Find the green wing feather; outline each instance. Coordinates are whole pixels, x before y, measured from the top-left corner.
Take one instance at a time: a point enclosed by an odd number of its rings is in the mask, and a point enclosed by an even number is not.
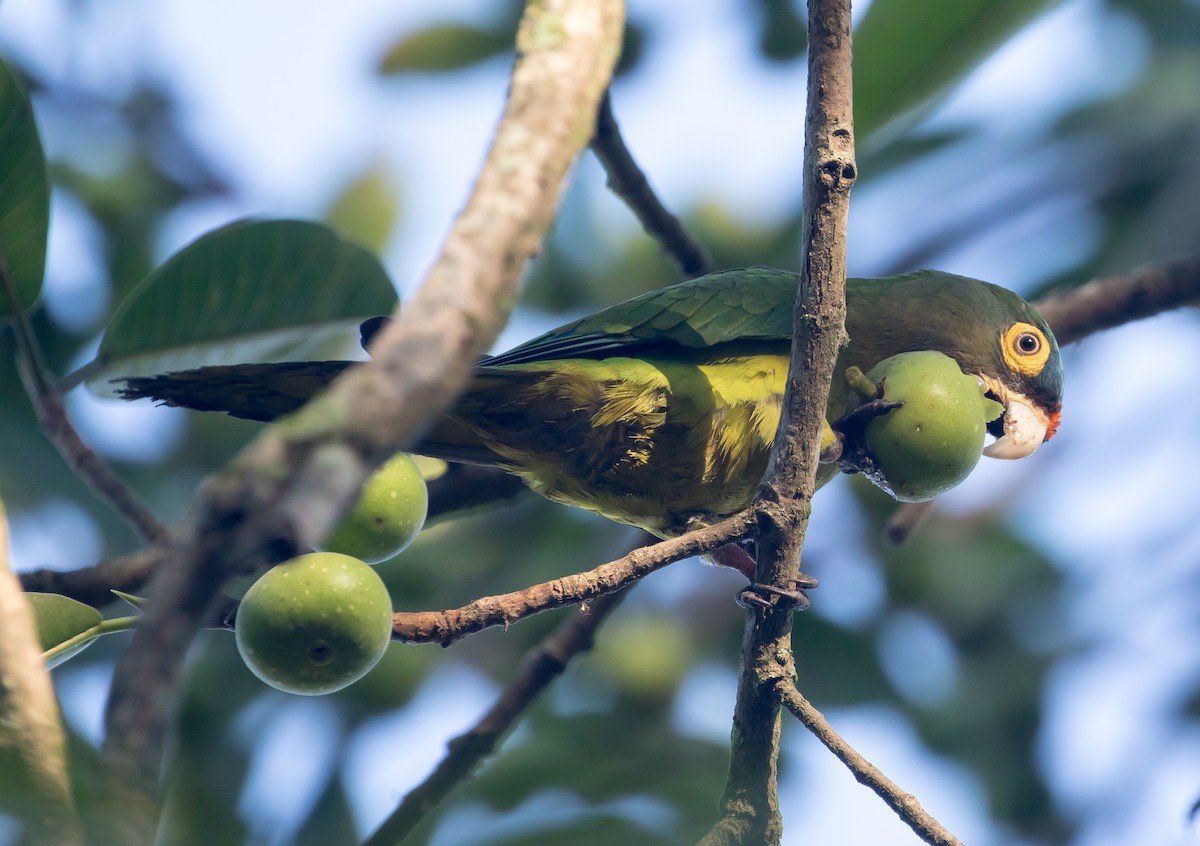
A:
[[[483,362],[486,367],[570,358],[599,358],[607,356],[626,356],[649,346],[659,349],[673,345],[689,348],[701,348],[736,341],[786,340],[792,336],[793,305],[800,276],[794,273],[762,267],[755,267],[717,273],[647,293],[567,324]]]

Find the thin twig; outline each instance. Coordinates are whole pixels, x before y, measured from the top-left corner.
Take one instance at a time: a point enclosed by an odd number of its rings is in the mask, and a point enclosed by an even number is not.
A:
[[[780,678],[776,683],[776,691],[784,706],[827,748],[850,769],[857,781],[871,789],[903,819],[923,841],[934,846],[962,846],[961,842],[922,807],[916,797],[902,790],[881,771],[850,746],[830,725],[825,718],[799,691],[791,681]]]
[[[885,537],[890,544],[901,545],[908,541],[924,524],[932,512],[935,500],[916,503],[908,502],[899,504],[886,522],[884,532]]]
[[[88,483],[102,501],[106,502],[149,543],[165,537],[166,529],[133,491],[115,472],[110,465],[86,444],[70,422],[58,387],[46,368],[42,351],[7,268],[6,257],[0,254],[0,280],[13,315],[18,356],[18,368],[25,389],[36,411],[40,428],[76,474]]]
[[[638,218],[646,232],[657,241],[686,277],[694,277],[713,272],[716,267],[711,257],[702,245],[688,233],[679,219],[668,211],[651,187],[644,173],[637,164],[625,143],[611,108],[611,92],[606,92],[600,104],[595,134],[591,144],[593,151],[606,170],[609,188],[622,199]]]
[[[569,604],[583,603],[619,590],[676,561],[708,552],[746,537],[750,527],[750,513],[744,512],[717,524],[689,532],[679,537],[636,549],[621,558],[581,573],[577,573],[506,594],[478,599],[458,609],[436,612],[399,612],[394,615],[393,639],[412,643],[435,642],[447,646],[465,636],[489,627],[506,626],[533,615]]]
[[[400,843],[450,791],[468,777],[483,759],[490,755],[520,716],[541,692],[564,671],[573,657],[591,648],[596,630],[607,616],[622,600],[624,593],[618,592],[601,597],[584,612],[576,614],[563,622],[540,644],[527,654],[519,674],[502,692],[493,705],[478,723],[465,733],[450,741],[447,753],[429,777],[407,794],[398,807],[363,846],[393,846]]]
[[[116,667],[108,705],[102,761],[109,774],[110,803],[124,811],[105,835],[114,845],[153,841],[163,752],[172,716],[171,708],[187,648],[216,603],[220,589],[229,576],[281,562],[325,535],[348,506],[368,473],[414,437],[427,420],[449,404],[466,383],[472,362],[491,344],[505,322],[523,265],[537,250],[556,211],[564,179],[593,128],[599,101],[609,82],[621,42],[625,10],[621,0],[545,0],[528,4],[521,22],[507,103],[477,183],[421,288],[371,344],[372,360],[350,369],[302,410],[268,428],[226,468],[203,486],[182,525],[172,534],[171,550],[151,581],[145,618]]]
[[[587,571],[540,583],[518,591],[480,598],[460,608],[438,611],[394,612],[392,640],[410,644],[433,643],[448,646],[467,636],[489,628],[504,627],[537,614],[572,604],[583,604],[624,589],[655,571],[682,559],[702,555],[745,538],[751,532],[752,512],[747,510],[712,526],[690,531],[677,537],[638,548],[620,558]],[[213,616],[212,628],[233,628],[238,604],[230,598]]]
[[[153,545],[130,553],[102,561],[90,566],[68,571],[41,569],[20,574],[20,579],[24,590],[32,592],[57,593],[95,607],[105,605],[113,599],[113,589],[135,594],[140,592],[165,553],[165,546]]]

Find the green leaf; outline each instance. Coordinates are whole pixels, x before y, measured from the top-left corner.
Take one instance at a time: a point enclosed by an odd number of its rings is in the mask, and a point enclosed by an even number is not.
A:
[[[154,374],[220,363],[263,362],[319,357],[328,344],[345,339],[364,318],[392,311],[397,301],[395,290],[379,261],[362,247],[343,240],[325,226],[299,220],[239,221],[202,236],[148,275],[118,307],[102,338],[96,359],[63,381],[69,386],[84,378],[96,394],[111,395],[110,377]]]
[[[102,615],[97,609],[62,595],[47,593],[28,592],[26,597],[34,612],[38,634],[43,652],[51,650],[89,631],[97,628],[102,621]],[[48,667],[56,666],[80,651],[92,642],[93,638],[84,638],[69,649],[61,652],[48,661]],[[95,636],[101,633],[96,631]]]
[[[1050,4],[1049,0],[913,0],[909,2],[873,2],[854,32],[854,72],[855,130],[861,141],[892,121],[943,94],[1029,21]]]
[[[421,72],[446,72],[467,68],[513,48],[512,36],[460,23],[441,23],[405,36],[391,46],[380,61],[379,71],[382,75]]]
[[[0,250],[24,308],[31,308],[40,294],[45,265],[49,216],[49,184],[45,159],[29,97],[5,63],[0,60]],[[0,292],[0,317],[11,313],[8,297]]]

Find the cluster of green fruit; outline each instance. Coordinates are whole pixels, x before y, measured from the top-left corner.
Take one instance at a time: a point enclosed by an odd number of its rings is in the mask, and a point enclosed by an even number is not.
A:
[[[265,683],[287,692],[312,695],[333,692],[358,680],[378,662],[389,644],[392,627],[392,605],[386,586],[371,565],[395,556],[411,543],[424,525],[429,495],[422,474],[411,458],[401,452],[388,461],[367,480],[357,502],[322,545],[322,550],[274,566],[254,582],[240,602],[234,626],[238,650],[250,670]],[[53,668],[87,647],[99,636],[134,628],[139,616],[105,619],[99,610],[63,595],[31,592],[26,594],[32,608],[46,665]],[[145,600],[113,591],[139,610]]]
[[[963,373],[955,360],[935,350],[901,353],[879,362],[865,377],[853,367],[846,377],[864,401],[877,398],[900,404],[867,423],[864,435],[866,448],[876,468],[867,477],[899,501],[925,502],[949,490],[964,480],[981,458],[988,423],[1003,413],[1003,406],[986,395],[986,388],[977,378]]]
[[[238,651],[248,668],[265,683],[286,692],[310,695],[329,693],[357,681],[379,661],[391,640],[393,607],[386,586],[371,565],[397,555],[416,537],[424,523],[428,501],[426,485],[419,470],[410,457],[402,453],[389,460],[368,479],[357,502],[322,544],[322,550],[287,561],[268,570],[247,590],[238,608],[234,626]]]

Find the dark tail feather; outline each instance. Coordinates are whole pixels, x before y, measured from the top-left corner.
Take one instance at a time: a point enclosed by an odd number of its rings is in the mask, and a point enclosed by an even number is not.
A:
[[[123,382],[118,395],[127,400],[149,398],[167,406],[180,407],[198,411],[215,411],[250,420],[268,422],[298,409],[354,362],[326,361],[312,362],[262,363],[204,367],[148,377],[130,377],[118,381]],[[483,444],[474,430],[462,420],[452,415],[445,415],[436,422],[421,443],[412,448],[413,452],[455,462],[494,466],[500,457]]]
[[[344,361],[245,364],[225,366],[212,366],[149,377],[127,377],[118,394],[125,399],[151,398],[165,405],[203,411],[220,411],[239,418],[268,422],[299,408],[354,362]]]

